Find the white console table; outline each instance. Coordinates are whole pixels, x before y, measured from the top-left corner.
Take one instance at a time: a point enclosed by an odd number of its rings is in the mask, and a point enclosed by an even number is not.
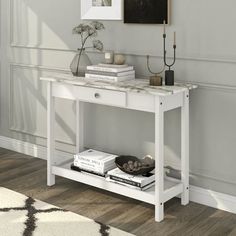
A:
[[[48,173],[47,177],[48,185],[51,186],[55,184],[55,175],[60,176],[99,188],[155,205],[155,219],[159,222],[164,219],[164,203],[172,198],[181,194],[181,202],[184,206],[189,203],[189,90],[198,87],[190,84],[177,84],[173,86],[152,87],[148,85],[148,80],[137,79],[130,81],[116,83],[99,81],[90,81],[83,78],[77,78],[70,76],[55,75],[55,76],[40,79],[48,82],[47,89],[47,127],[48,146],[47,161]],[[107,182],[104,178],[74,171],[69,168],[72,161],[61,164],[55,155],[55,139],[54,135],[55,113],[54,103],[56,98],[62,98],[76,101],[77,128],[76,129],[76,151],[79,152],[83,150],[83,139],[81,130],[83,130],[83,102],[94,103],[134,110],[155,113],[155,157],[156,163],[155,174],[156,182],[155,187],[149,189],[145,191],[141,191],[130,188],[115,183]],[[166,177],[164,173],[164,112],[177,108],[181,108],[181,180]]]

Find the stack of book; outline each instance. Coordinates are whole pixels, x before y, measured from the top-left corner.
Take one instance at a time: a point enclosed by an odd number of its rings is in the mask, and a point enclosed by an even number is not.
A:
[[[114,169],[115,167],[115,158],[118,156],[111,154],[107,153],[98,151],[91,149],[90,149],[75,155],[74,157],[74,161],[71,167],[74,170],[87,172],[101,176],[105,176],[108,171]]]
[[[118,168],[115,168],[114,170],[108,171],[106,180],[112,182],[119,184],[124,185],[131,188],[137,189],[142,191],[146,190],[155,185],[155,176],[153,173],[149,173],[146,175],[141,175],[135,176],[128,174],[125,173]]]
[[[86,71],[85,76],[87,79],[106,80],[117,82],[134,79],[135,77],[135,73],[134,68],[133,66],[125,65],[121,65],[99,64],[97,65],[87,66],[87,70]]]

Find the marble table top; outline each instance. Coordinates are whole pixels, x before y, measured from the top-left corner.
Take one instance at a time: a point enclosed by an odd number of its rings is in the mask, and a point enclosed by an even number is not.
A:
[[[185,91],[194,89],[198,87],[197,85],[186,83],[176,83],[175,86],[150,86],[149,84],[149,80],[147,79],[135,79],[126,81],[118,82],[98,80],[86,79],[83,77],[75,77],[71,75],[67,74],[55,74],[47,77],[41,77],[40,79],[44,81],[56,82],[60,83],[69,84],[77,86],[89,87],[94,88],[113,90],[118,91],[131,92],[142,93],[161,96],[166,96],[177,93]]]

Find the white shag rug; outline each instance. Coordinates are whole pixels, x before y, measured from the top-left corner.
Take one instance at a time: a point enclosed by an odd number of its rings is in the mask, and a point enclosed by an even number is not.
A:
[[[59,208],[41,201],[36,200],[5,188],[0,187],[0,235],[3,236],[131,236],[133,235],[112,227],[99,223],[85,217],[79,215]]]

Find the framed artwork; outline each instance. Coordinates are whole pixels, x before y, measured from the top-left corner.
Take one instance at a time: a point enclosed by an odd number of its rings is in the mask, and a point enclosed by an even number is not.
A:
[[[169,9],[170,1],[168,0],[124,0],[124,23],[132,23],[153,24],[163,24],[164,19],[165,20],[167,25],[168,23],[169,25]]]
[[[122,20],[123,18],[123,0],[81,0],[81,19],[90,20]]]

